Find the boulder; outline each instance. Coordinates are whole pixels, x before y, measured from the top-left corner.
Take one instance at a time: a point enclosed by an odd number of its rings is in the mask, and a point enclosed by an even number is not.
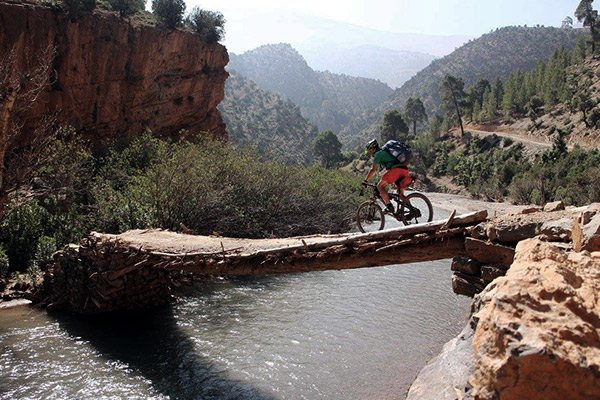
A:
[[[552,212],[565,210],[564,202],[560,201],[554,201],[556,202],[551,202],[546,204],[543,209],[544,212]]]
[[[550,220],[543,223],[539,229],[539,233],[544,235],[548,240],[553,241],[567,241],[571,240],[571,234],[573,223],[573,219],[567,217],[556,220]]]
[[[441,353],[429,362],[421,371],[409,389],[407,397],[407,400],[429,400],[433,399],[444,400],[454,400],[468,397],[469,393],[468,378],[473,374],[473,329],[471,325],[467,325],[459,335],[444,345]]]
[[[452,259],[451,270],[453,271],[457,271],[472,275],[479,275],[481,271],[481,264],[479,261],[466,257],[456,257]]]
[[[483,263],[510,265],[513,261],[515,249],[511,247],[476,239],[470,238],[465,238],[465,248],[468,256]]]
[[[600,295],[600,253],[570,252],[538,239],[529,239],[518,244],[515,259],[506,276],[497,279],[478,297],[480,302],[479,310],[473,317],[477,322],[473,343],[475,371],[470,380],[475,398],[483,400],[492,399],[526,399],[531,400],[562,399],[600,399]]]
[[[576,251],[581,251],[586,250],[591,252],[600,251],[600,214],[596,214],[587,224],[583,224],[584,217],[575,220],[572,233],[573,239],[573,246]]]
[[[481,277],[487,284],[497,278],[505,275],[508,268],[507,266],[500,264],[496,264],[494,265],[485,265],[481,267]]]
[[[472,297],[478,293],[482,292],[486,286],[486,282],[482,280],[479,276],[475,276],[459,272],[455,272],[452,277],[452,288],[454,293],[465,296]]]

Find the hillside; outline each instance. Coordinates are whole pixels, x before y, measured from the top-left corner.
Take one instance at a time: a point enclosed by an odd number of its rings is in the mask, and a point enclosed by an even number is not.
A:
[[[376,136],[383,114],[390,109],[402,110],[409,97],[421,97],[430,118],[440,112],[440,98],[438,93],[440,82],[447,73],[463,79],[466,87],[483,78],[493,81],[497,77],[505,80],[510,73],[519,70],[531,70],[539,60],[547,59],[558,48],[563,47],[572,50],[583,31],[579,30],[548,27],[505,27],[486,34],[462,46],[452,53],[433,62],[394,92],[387,100],[374,110],[360,116],[339,133],[340,139],[346,148],[353,148],[360,145],[369,138]]]
[[[581,98],[576,95],[572,104],[560,103],[548,110],[536,120],[536,125],[528,117],[514,118],[507,122],[497,119],[492,122],[483,124],[471,124],[467,129],[511,135],[549,144],[555,139],[557,130],[561,130],[566,133],[565,140],[569,147],[579,146],[587,149],[600,148],[600,88],[600,61],[594,58],[587,58],[584,62],[570,66],[567,70],[566,82],[577,82],[578,87],[586,86],[587,98],[592,102],[587,107],[586,119],[581,108]],[[572,86],[570,90],[576,90]]]
[[[275,45],[265,45],[240,55],[231,54],[231,60],[228,68],[253,81],[261,88],[278,94],[292,101],[299,106],[304,116],[317,125],[319,130],[332,130],[337,133],[347,125],[353,117],[373,108],[379,105],[393,91],[386,85],[376,80],[314,71],[300,54],[288,44],[279,44]]]
[[[253,82],[239,75],[236,71],[232,70],[225,86],[225,100],[218,106],[225,121],[230,140],[237,145],[250,144],[256,146],[260,149],[273,151],[274,155],[282,154],[285,162],[291,161],[302,164],[312,161],[312,145],[317,133],[317,128],[302,117],[299,108],[289,100],[285,100],[275,94],[262,90]]]

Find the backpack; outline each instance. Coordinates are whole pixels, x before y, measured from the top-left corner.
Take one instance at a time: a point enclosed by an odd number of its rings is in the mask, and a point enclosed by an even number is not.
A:
[[[393,156],[403,165],[407,165],[411,161],[412,157],[412,152],[409,146],[402,142],[394,140],[390,140],[383,145],[382,150],[389,152]]]

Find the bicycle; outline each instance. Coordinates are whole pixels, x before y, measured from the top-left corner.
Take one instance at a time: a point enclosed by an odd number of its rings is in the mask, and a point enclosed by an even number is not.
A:
[[[424,194],[417,192],[411,193],[405,196],[407,201],[401,201],[397,192],[388,193],[393,206],[396,201],[395,212],[392,214],[382,208],[383,201],[376,185],[367,183],[365,186],[373,188],[373,193],[370,199],[361,204],[358,208],[357,213],[357,222],[359,230],[364,233],[385,229],[385,215],[389,215],[406,225],[432,221],[433,217],[433,207],[430,201]]]

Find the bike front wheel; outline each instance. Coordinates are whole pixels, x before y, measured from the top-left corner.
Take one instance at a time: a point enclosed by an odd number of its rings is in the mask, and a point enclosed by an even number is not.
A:
[[[406,196],[407,202],[409,204],[402,203],[399,212],[399,216],[401,220],[405,225],[429,222],[433,220],[433,207],[429,199],[424,195],[420,193],[412,193]]]
[[[376,202],[368,201],[361,204],[358,209],[357,214],[357,224],[360,231],[364,233],[372,232],[384,229],[385,223],[385,217],[382,209]]]

